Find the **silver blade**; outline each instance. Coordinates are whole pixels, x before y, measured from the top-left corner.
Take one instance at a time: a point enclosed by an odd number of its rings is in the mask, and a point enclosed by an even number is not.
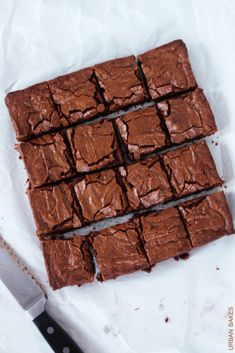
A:
[[[16,256],[0,236],[0,278],[8,289],[12,294],[25,311],[28,311],[33,318],[41,313],[37,311],[43,311],[46,298],[45,293],[37,282],[33,278],[29,271],[27,269]]]

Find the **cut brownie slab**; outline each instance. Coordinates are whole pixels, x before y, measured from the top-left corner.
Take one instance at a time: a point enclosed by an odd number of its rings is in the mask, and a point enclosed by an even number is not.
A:
[[[30,187],[36,187],[41,186],[47,183],[52,183],[71,176],[74,174],[74,169],[73,162],[71,158],[63,137],[60,133],[56,133],[49,135],[45,135],[34,139],[28,142],[25,142],[18,145],[18,149],[25,164],[26,169],[29,177]]]
[[[201,246],[215,240],[220,237],[234,233],[233,223],[230,211],[224,194],[221,190],[221,192],[217,192],[207,196],[195,199],[191,201],[185,203],[179,206],[179,209],[182,215],[186,225],[191,241],[193,247]]]
[[[216,132],[217,130],[213,114],[206,98],[201,89],[194,90],[195,91],[157,103],[158,115],[164,120],[170,136],[171,143],[178,144],[192,139],[210,135]]]
[[[53,98],[58,108],[63,119],[63,126],[68,126],[75,123],[92,118],[105,111],[105,108],[101,96],[97,89],[93,68],[86,68],[54,79],[48,82]]]
[[[16,136],[19,141],[22,141],[40,134],[62,126],[62,122],[55,107],[47,82],[44,82],[25,89],[8,93],[5,100],[7,106],[16,132]]]
[[[200,142],[189,145],[185,147],[174,150],[167,153],[162,156],[163,160],[169,180],[171,186],[175,197],[180,197],[207,189],[222,185],[223,181],[218,175],[215,164],[208,147],[205,141],[200,141]]]
[[[184,91],[193,88],[197,86],[191,67],[186,46],[182,40],[177,40],[151,50],[137,57],[139,61],[146,79],[147,85],[152,99],[156,99],[167,95]]]
[[[178,212],[177,208],[172,208],[165,210],[158,213],[151,213],[147,215],[140,217],[141,231],[141,237],[143,241],[145,251],[148,257],[149,263],[152,265],[160,261],[162,261],[181,254],[187,252],[191,250],[191,246],[183,223]]]
[[[45,187],[38,189],[32,189],[28,191],[28,194],[32,209],[37,228],[37,235],[40,237],[47,234],[59,232],[63,232],[82,226],[82,219],[78,208],[74,199],[70,185],[65,183],[60,184],[55,186]]]
[[[87,237],[78,236],[67,240],[60,239],[46,240],[42,242],[43,253],[46,266],[51,287],[55,290],[70,285],[77,285],[79,286],[86,283],[92,282],[94,278],[95,270],[93,262],[93,258],[90,249],[88,239]]]
[[[75,128],[69,129],[67,132],[72,151],[73,156],[75,161],[76,167],[77,172],[87,172],[101,169],[105,167],[108,167],[120,165],[123,162],[112,122],[113,121],[104,120],[99,122],[88,125],[79,126]]]
[[[94,67],[98,82],[103,92],[104,97],[111,111],[121,109],[132,104],[140,103],[146,101],[148,97],[143,88],[142,83],[139,77],[138,68],[133,54],[132,56],[111,60],[97,65]]]
[[[123,142],[128,156],[130,160],[138,160],[142,157],[146,155],[157,151],[167,146],[167,139],[165,134],[161,126],[161,123],[156,111],[155,106],[146,108],[131,112],[129,112],[119,118],[115,119],[115,123],[119,131],[119,133]]]
[[[144,208],[147,208],[156,204],[163,203],[170,199],[172,197],[171,188],[168,181],[166,174],[163,170],[160,163],[158,158],[154,157],[142,161],[125,167],[120,167],[119,170],[122,178],[122,182],[125,186],[127,198],[132,211]]]
[[[74,183],[74,188],[80,207],[84,221],[84,222],[88,223],[115,216],[125,213],[128,208],[128,204],[124,193],[119,183],[118,171],[114,170],[106,170],[99,173],[92,174],[86,175],[83,179],[79,181]]]
[[[131,221],[102,230],[90,237],[95,257],[100,270],[100,274],[101,280],[105,280],[133,272],[139,270],[148,268],[149,264],[142,246],[139,233],[139,222],[138,219]]]

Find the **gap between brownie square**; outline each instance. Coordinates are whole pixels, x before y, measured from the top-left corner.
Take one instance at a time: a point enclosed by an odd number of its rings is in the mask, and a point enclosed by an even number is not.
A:
[[[115,59],[87,68],[40,83],[22,90],[8,93],[5,100],[11,116],[19,141],[26,140],[44,133],[62,129],[103,114],[126,107],[149,100],[148,90],[153,99],[183,92],[196,88],[197,84],[192,72],[186,47],[182,40],[177,40],[140,55],[137,60],[141,62],[143,72],[137,64],[134,56]],[[158,91],[157,98],[152,95],[153,89],[152,81]],[[164,69],[162,62],[170,62]],[[163,78],[159,78],[159,67]],[[171,59],[167,61],[163,60],[165,56]],[[175,63],[179,63],[175,71]],[[173,77],[168,77],[170,71]],[[120,88],[122,93],[120,98]]]
[[[29,190],[28,192],[38,229],[38,235],[42,236],[47,234],[66,231],[78,228],[86,224],[103,219],[121,215],[168,201],[172,199],[176,199],[221,185],[223,181],[219,177],[213,159],[205,142],[201,141],[169,152],[160,157],[151,158],[119,169],[109,170],[94,174],[90,174],[85,177],[71,182],[43,188]]]
[[[94,259],[92,268],[91,263],[92,253],[95,257],[95,261],[98,266],[100,272],[97,278],[102,281],[139,270],[149,269],[159,262],[179,255],[188,252],[193,248],[206,244],[217,239],[222,236],[232,234],[234,231],[230,211],[224,193],[221,191],[185,202],[177,206],[161,211],[149,212],[144,215],[136,217],[125,223],[109,227],[100,231],[93,233],[89,236],[80,236],[78,235],[71,239],[63,240],[47,240],[42,243],[44,252],[45,260],[51,285],[56,289],[63,285],[76,284],[80,285],[90,282],[94,279]],[[78,253],[79,263],[75,264],[75,269],[83,269],[74,277],[72,271],[71,276],[65,276],[68,270],[63,266],[60,268],[48,259],[48,250],[55,248],[60,244],[63,249],[68,248],[68,252],[64,254],[65,260],[61,259],[61,255],[60,251],[53,255],[63,263],[69,262],[68,253],[71,254],[71,246],[75,249],[75,253],[70,256],[76,256],[76,245],[74,247],[74,243],[89,242],[93,250],[88,252],[88,243],[86,243],[86,248],[88,259],[88,264],[80,264],[85,261],[85,256],[80,257],[81,248],[78,246]],[[190,210],[188,215],[185,210]],[[60,285],[57,284],[58,276]],[[86,268],[89,268],[88,274]]]
[[[18,149],[25,164],[29,179],[30,187],[40,187],[46,185],[53,185],[63,180],[69,180],[88,173],[96,172],[123,164],[129,164],[147,157],[151,154],[162,153],[170,148],[189,141],[210,135],[216,131],[216,127],[213,114],[207,101],[201,90],[197,90],[177,98],[165,100],[157,105],[126,113],[121,117],[110,120],[103,120],[87,125],[82,125],[75,128],[70,128],[65,131],[44,135],[18,145]]]

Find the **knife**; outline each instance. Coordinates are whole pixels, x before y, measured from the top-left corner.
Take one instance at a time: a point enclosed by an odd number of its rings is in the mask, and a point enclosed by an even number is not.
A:
[[[52,319],[45,309],[47,297],[45,292],[32,276],[27,268],[23,266],[21,262],[1,237],[0,239],[0,278],[4,284],[22,307],[30,316],[33,322],[39,330],[50,346],[55,353],[83,353],[83,352],[67,333],[63,329],[61,326]]]

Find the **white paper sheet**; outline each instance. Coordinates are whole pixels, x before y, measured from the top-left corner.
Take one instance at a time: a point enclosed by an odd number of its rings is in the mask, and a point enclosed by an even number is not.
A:
[[[6,93],[98,62],[135,53],[139,53],[177,38],[182,38],[187,44],[194,72],[199,84],[204,90],[212,106],[220,132],[218,149],[221,153],[221,170],[227,186],[226,193],[234,214],[235,210],[234,194],[235,190],[234,174],[235,158],[234,150],[235,108],[234,90],[235,72],[235,0],[135,0],[69,0],[65,1],[51,0],[2,0],[0,15],[0,117],[0,232],[45,287],[49,295],[48,310],[69,332],[87,353],[220,353],[227,352],[227,308],[235,305],[235,237],[226,237],[193,252],[187,262],[170,260],[156,266],[150,274],[140,272],[103,283],[95,283],[78,288],[72,287],[53,292],[48,286],[47,278],[39,243],[34,235],[35,228],[25,192],[26,174],[14,148],[15,137],[3,99]],[[0,353],[52,352],[26,315],[0,282]]]

